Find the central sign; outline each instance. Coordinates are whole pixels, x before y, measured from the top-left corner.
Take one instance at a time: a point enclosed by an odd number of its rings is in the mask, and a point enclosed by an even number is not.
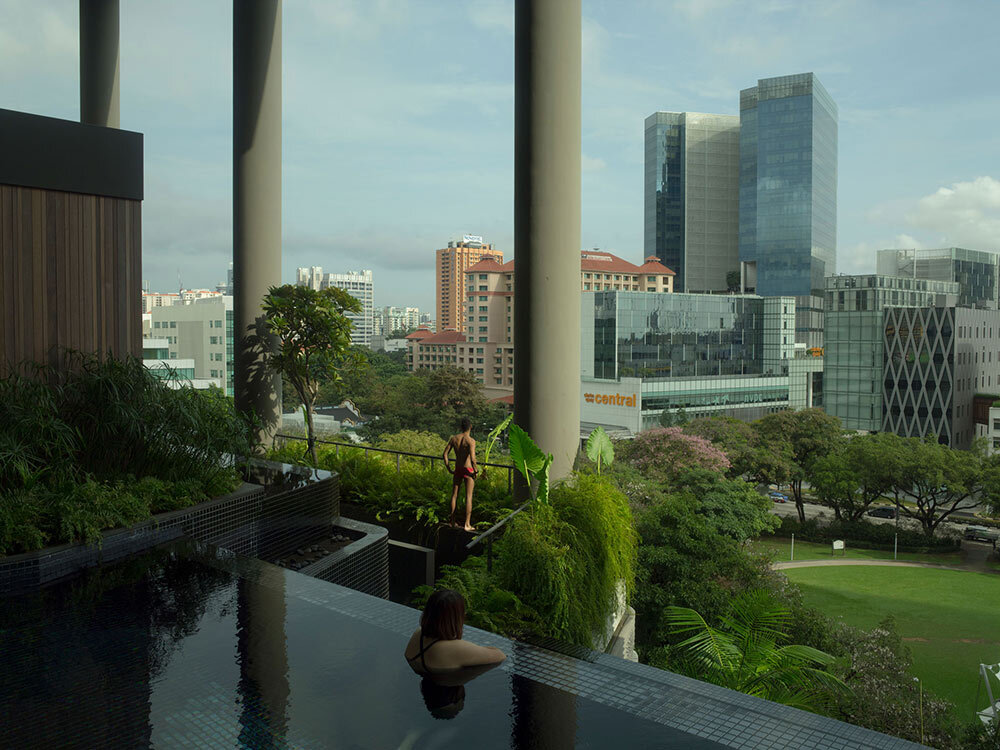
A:
[[[584,398],[587,403],[632,407],[636,406],[636,394],[624,395],[619,393],[611,394],[604,394],[584,393]]]

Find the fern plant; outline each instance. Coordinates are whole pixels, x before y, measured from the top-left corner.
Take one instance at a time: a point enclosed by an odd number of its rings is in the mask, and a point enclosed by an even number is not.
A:
[[[720,627],[712,627],[693,609],[673,606],[665,610],[673,634],[690,635],[672,650],[679,658],[671,667],[693,677],[768,700],[811,711],[820,710],[849,689],[840,679],[823,669],[833,663],[834,657],[820,650],[806,646],[785,644],[791,615],[767,590],[745,591],[733,600],[728,614],[720,618]]]

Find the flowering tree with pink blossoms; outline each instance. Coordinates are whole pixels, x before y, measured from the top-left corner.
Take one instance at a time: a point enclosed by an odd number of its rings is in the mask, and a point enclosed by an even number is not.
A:
[[[725,453],[706,439],[698,436],[686,434],[681,427],[667,427],[643,431],[633,440],[622,445],[623,461],[633,466],[648,478],[670,482],[686,471],[692,469],[706,469],[722,473],[730,468],[730,462]]]

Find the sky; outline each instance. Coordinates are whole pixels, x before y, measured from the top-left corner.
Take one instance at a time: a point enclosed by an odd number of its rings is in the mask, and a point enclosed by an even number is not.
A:
[[[643,256],[643,120],[657,110],[738,114],[738,93],[762,78],[811,71],[817,75],[839,106],[838,272],[872,272],[878,248],[959,246],[1000,251],[1000,87],[996,82],[995,34],[1000,25],[1000,3],[984,0],[921,1],[783,0],[583,0],[582,247],[606,249],[634,262]],[[325,271],[374,270],[376,304],[434,308],[434,250],[471,232],[513,255],[513,0],[284,0],[283,20],[283,281],[294,281],[296,266],[321,265]],[[144,133],[143,276],[153,291],[175,291],[180,277],[185,288],[212,287],[225,278],[232,251],[232,3],[225,0],[121,0],[121,127]],[[0,108],[78,120],[78,0],[0,0]]]

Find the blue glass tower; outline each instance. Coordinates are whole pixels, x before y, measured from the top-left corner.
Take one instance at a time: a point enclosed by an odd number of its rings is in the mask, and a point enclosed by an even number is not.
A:
[[[813,73],[807,73],[759,80],[758,85],[740,92],[740,169],[739,254],[746,289],[763,296],[796,296],[796,340],[812,346],[821,346],[824,278],[835,273],[837,164],[837,106]]]

